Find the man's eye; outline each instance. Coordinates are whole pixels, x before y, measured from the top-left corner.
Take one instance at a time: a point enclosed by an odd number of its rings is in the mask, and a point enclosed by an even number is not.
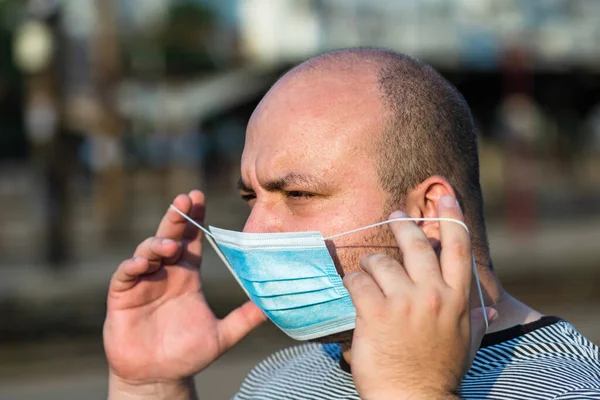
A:
[[[247,202],[251,202],[250,201],[256,198],[256,194],[241,194],[242,201],[243,200]]]
[[[285,195],[289,198],[296,199],[307,199],[315,196],[315,194],[301,191],[287,191]]]

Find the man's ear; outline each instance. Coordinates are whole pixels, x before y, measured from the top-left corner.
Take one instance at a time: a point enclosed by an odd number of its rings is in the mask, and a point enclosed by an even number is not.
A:
[[[446,179],[439,175],[434,175],[422,182],[415,188],[409,191],[406,197],[406,206],[405,210],[412,218],[438,218],[438,203],[443,195],[450,195],[456,198],[456,193]],[[436,247],[440,240],[440,230],[438,221],[425,221],[418,224],[421,228]]]

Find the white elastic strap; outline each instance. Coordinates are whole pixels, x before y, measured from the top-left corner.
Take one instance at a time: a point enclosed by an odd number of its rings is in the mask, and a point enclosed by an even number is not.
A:
[[[472,252],[472,258],[473,270],[478,290],[478,293],[482,310],[485,324],[485,333],[487,334],[489,327],[489,322],[488,320],[486,311],[484,301],[480,284],[479,279],[478,273],[475,261],[474,255]]]
[[[407,217],[403,218],[396,218],[381,222],[355,229],[324,238],[326,241],[334,238],[368,229],[398,221],[413,221],[417,222],[424,221],[444,221],[457,223],[465,229],[470,239],[470,233],[468,228],[465,223],[459,220],[451,218],[412,218]],[[489,326],[485,305],[481,288],[477,269],[474,256],[472,252],[472,268],[476,283],[485,324],[486,332],[487,333]]]
[[[445,221],[458,223],[460,225],[469,233],[468,227],[462,221],[450,218],[412,218],[406,217],[404,218],[396,218],[373,224],[341,233],[337,234],[325,238],[323,239],[327,240],[335,238],[345,235],[357,232],[379,226],[387,224],[398,221],[413,221],[417,222],[424,221]]]
[[[169,206],[187,220],[204,232],[207,236],[213,237],[212,233],[202,226],[195,221],[190,217],[181,211],[176,207],[172,204]]]

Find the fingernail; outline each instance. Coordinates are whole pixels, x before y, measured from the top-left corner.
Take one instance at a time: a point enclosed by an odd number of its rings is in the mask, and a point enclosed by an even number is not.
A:
[[[498,313],[496,309],[488,307],[486,307],[486,313],[488,321],[488,323],[491,323],[495,321],[498,317]]]
[[[133,258],[132,261],[136,263],[142,261],[143,259],[143,257],[139,256],[137,256]]]
[[[456,199],[452,196],[448,195],[445,195],[441,197],[440,202],[441,200],[442,205],[448,208],[452,208],[456,207],[457,201],[456,203]]]
[[[170,239],[164,238],[166,239],[162,239],[162,245],[169,245],[170,243],[174,243],[174,241]]]

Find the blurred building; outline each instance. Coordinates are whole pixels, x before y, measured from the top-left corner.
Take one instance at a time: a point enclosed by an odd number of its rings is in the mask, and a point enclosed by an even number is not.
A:
[[[600,87],[600,2],[593,0],[376,0],[5,0],[0,2],[0,123],[2,127],[0,162],[23,163],[26,171],[45,138],[56,138],[59,163],[51,177],[30,179],[34,188],[55,182],[53,194],[37,214],[40,221],[57,209],[50,226],[70,226],[69,213],[94,216],[94,229],[107,231],[107,238],[116,238],[132,225],[126,214],[132,206],[127,194],[139,182],[149,182],[150,197],[162,204],[172,193],[209,184],[225,187],[234,185],[238,156],[243,144],[243,127],[255,105],[279,74],[303,59],[327,50],[355,46],[383,46],[416,56],[434,65],[459,88],[471,106],[482,137],[482,177],[490,218],[506,218],[508,203],[528,212],[515,218],[533,220],[568,208],[568,216],[597,211],[597,189],[596,118]],[[516,200],[511,194],[511,156],[526,153],[529,174]],[[23,47],[16,38],[32,20],[42,21],[52,39],[45,48],[42,36]],[[521,112],[503,113],[504,105],[513,98],[522,98],[536,110],[536,124],[527,124]],[[523,150],[507,126],[530,126],[521,136],[537,137]],[[34,72],[26,66],[47,58],[53,73]],[[37,236],[41,222],[26,223]],[[54,238],[61,236],[49,233],[38,236]],[[87,202],[77,210],[80,198]],[[15,220],[27,218],[17,212]]]
[[[518,46],[526,50],[538,70],[560,70],[573,67],[582,67],[595,71],[600,71],[600,55],[598,48],[600,29],[597,19],[600,14],[600,3],[594,0],[533,0],[529,1],[507,0],[498,1],[486,0],[407,0],[403,1],[389,0],[370,1],[366,0],[281,0],[239,0],[239,10],[245,54],[253,61],[266,63],[293,62],[327,50],[355,46],[379,46],[398,50],[426,60],[442,68],[496,69],[500,67],[501,58],[507,46]]]
[[[245,126],[258,101],[282,72],[307,58],[327,50],[356,46],[382,46],[418,57],[440,70],[466,97],[480,131],[481,175],[493,258],[506,288],[538,309],[566,317],[597,341],[598,337],[598,279],[600,201],[600,0],[0,0],[0,280],[0,338],[11,352],[0,352],[0,371],[7,372],[1,389],[16,375],[47,398],[54,385],[41,383],[27,361],[41,359],[65,361],[65,354],[82,355],[76,341],[88,336],[100,365],[97,388],[106,389],[100,334],[105,308],[106,283],[117,265],[146,237],[154,233],[158,220],[175,194],[199,187],[207,193],[209,222],[219,227],[242,227],[248,211],[235,194]],[[224,311],[238,304],[243,294],[232,291],[235,284],[214,253],[207,252],[202,276],[215,304]],[[77,380],[63,365],[38,370],[62,372],[67,388]],[[58,395],[54,398],[74,398],[94,392],[83,387],[77,395]],[[72,268],[62,275],[47,267],[54,264]],[[42,347],[11,349],[19,341]],[[51,339],[63,338],[67,345],[54,349]],[[256,352],[255,341],[249,341],[247,355]]]

